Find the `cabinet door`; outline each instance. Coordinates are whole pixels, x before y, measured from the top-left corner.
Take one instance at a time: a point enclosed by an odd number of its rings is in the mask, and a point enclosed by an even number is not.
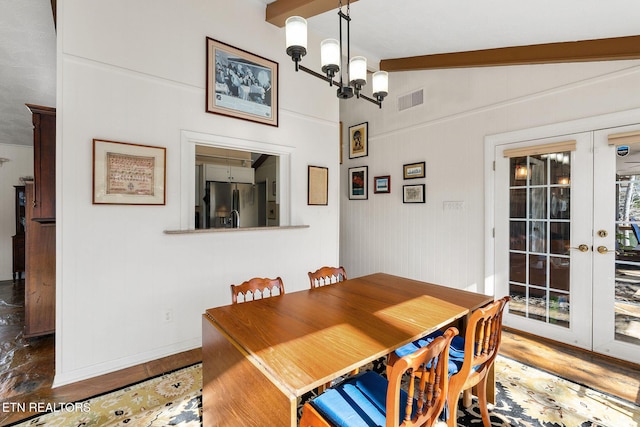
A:
[[[32,119],[34,127],[34,186],[33,219],[38,222],[55,222],[55,169],[56,135],[56,113],[54,108],[29,105],[28,106],[32,112]]]
[[[249,183],[254,184],[254,169],[250,167],[236,167],[232,166],[230,169],[230,182],[245,183]]]
[[[205,171],[206,181],[210,181],[227,182],[229,181],[229,167],[225,165],[218,165],[206,164],[205,167]]]
[[[25,286],[25,327],[24,336],[28,338],[53,333],[55,328],[55,223],[39,223],[32,220],[33,210],[33,185],[28,183],[26,187],[27,203],[26,211],[25,258],[26,265]]]
[[[16,224],[15,222],[16,235],[24,235],[25,231],[25,186],[15,186],[15,216]]]

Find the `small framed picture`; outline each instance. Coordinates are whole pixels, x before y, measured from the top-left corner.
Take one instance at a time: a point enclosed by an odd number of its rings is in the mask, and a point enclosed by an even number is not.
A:
[[[404,179],[408,179],[423,178],[425,177],[425,162],[419,162],[417,163],[405,164],[403,167],[403,173]]]
[[[94,139],[93,144],[93,204],[165,205],[166,171],[166,148],[161,147]]]
[[[349,127],[349,157],[350,159],[367,156],[368,154],[368,121],[363,123]]]
[[[425,184],[417,184],[415,185],[403,185],[403,203],[425,203]]]
[[[310,166],[308,168],[308,205],[328,205],[328,167]]]
[[[360,166],[362,167],[349,168],[348,172],[349,186],[349,199],[354,200],[363,200],[368,198],[368,166]]]
[[[374,177],[374,193],[390,193],[390,176],[376,176],[378,177]]]

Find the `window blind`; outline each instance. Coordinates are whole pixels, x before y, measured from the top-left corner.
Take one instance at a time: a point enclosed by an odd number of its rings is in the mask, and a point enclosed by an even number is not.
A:
[[[576,140],[571,140],[569,141],[564,141],[541,145],[510,149],[503,150],[503,156],[508,158],[517,157],[521,157],[569,151],[575,151],[576,147]]]
[[[624,133],[612,134],[608,136],[608,144],[616,146],[627,145],[633,144],[640,143],[640,132],[635,131],[633,132],[628,132]]]

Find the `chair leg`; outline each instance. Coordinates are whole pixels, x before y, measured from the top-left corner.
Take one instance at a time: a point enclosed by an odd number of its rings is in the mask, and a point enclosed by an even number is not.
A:
[[[478,404],[482,417],[484,427],[491,427],[491,424],[488,410],[487,391],[487,377],[485,374],[481,379],[477,385],[478,400]]]
[[[460,392],[455,393],[451,393],[451,389],[447,399],[447,403],[449,414],[448,412],[447,427],[457,427],[457,423],[458,401],[460,396]]]

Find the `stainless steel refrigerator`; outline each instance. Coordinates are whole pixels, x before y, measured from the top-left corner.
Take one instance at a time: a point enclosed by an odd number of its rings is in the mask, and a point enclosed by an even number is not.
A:
[[[240,183],[234,183],[211,181],[207,181],[205,188],[205,195],[203,199],[205,206],[205,228],[220,228],[253,227],[258,226],[258,205],[255,188],[254,184]]]

